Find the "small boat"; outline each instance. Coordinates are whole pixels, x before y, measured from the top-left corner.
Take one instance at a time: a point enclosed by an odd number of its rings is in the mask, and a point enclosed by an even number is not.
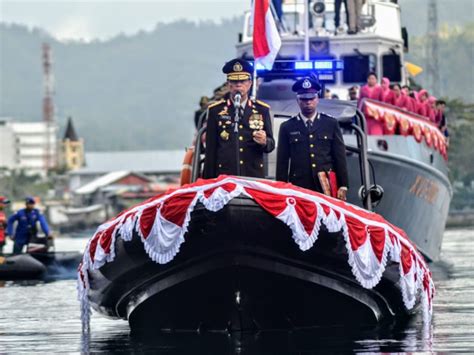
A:
[[[16,255],[6,256],[0,257],[0,280],[23,280],[38,279],[44,276],[46,270],[46,266],[42,263],[29,254],[22,254]]]
[[[53,277],[62,277],[69,270],[76,270],[82,258],[82,254],[78,252],[56,252],[50,238],[49,242],[46,238],[34,238],[28,246],[27,253],[18,255],[8,254],[0,257],[0,280],[28,280],[47,279]]]
[[[426,263],[402,230],[392,225],[376,214],[330,197],[285,183],[225,176],[216,179],[201,180],[139,204],[100,226],[87,245],[79,271],[78,281],[84,324],[88,324],[89,306],[109,317],[127,319],[133,331],[154,330],[190,330],[235,331],[270,329],[296,329],[318,325],[377,323],[385,320],[409,317],[421,304],[428,319],[434,287]]]

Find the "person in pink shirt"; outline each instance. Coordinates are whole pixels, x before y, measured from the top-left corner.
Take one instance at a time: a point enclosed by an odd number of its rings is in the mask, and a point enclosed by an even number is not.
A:
[[[432,96],[430,96],[427,101],[428,101],[428,116],[430,120],[431,121],[436,124],[438,124],[437,118],[438,118],[436,106],[436,101],[437,101],[436,97]]]
[[[417,96],[417,108],[416,113],[427,118],[429,118],[429,112],[428,99],[429,95],[427,91],[428,90],[421,89],[423,90],[420,90]]]
[[[388,78],[384,77],[383,79],[382,77],[381,89],[382,87],[382,97],[381,101],[394,105],[395,103],[395,101],[394,94],[390,88],[390,81]]]
[[[393,93],[393,105],[403,109],[406,110],[410,111],[412,108],[411,101],[408,96],[403,94],[401,88],[399,84],[394,84],[390,87]]]
[[[364,98],[367,98],[379,101],[382,101],[382,90],[381,86],[377,82],[377,76],[374,72],[370,72],[367,76],[367,84],[363,86],[360,90],[358,106],[360,107],[361,103]],[[371,117],[367,117],[367,127],[369,135],[383,135],[383,123],[381,120],[377,120]]]
[[[407,110],[411,112],[415,112],[415,104],[414,99],[408,94],[410,94],[410,90],[408,86],[406,85],[402,87],[401,91],[401,95],[405,97],[406,97],[406,101],[405,105]]]
[[[359,103],[363,98],[367,98],[375,100],[382,101],[382,89],[380,85],[378,85],[377,80],[378,80],[377,76],[374,72],[370,72],[367,76],[367,84],[361,87],[359,95]]]

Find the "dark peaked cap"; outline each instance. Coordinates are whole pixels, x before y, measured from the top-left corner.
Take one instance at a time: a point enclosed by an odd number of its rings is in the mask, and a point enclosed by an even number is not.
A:
[[[223,73],[227,74],[227,80],[247,80],[251,79],[253,70],[253,66],[247,61],[242,59],[237,58],[231,60],[224,65],[222,69]]]
[[[298,97],[301,98],[308,98],[310,99],[316,97],[321,88],[320,84],[315,80],[311,78],[307,77],[300,79],[295,82],[292,87],[292,91],[296,92]]]

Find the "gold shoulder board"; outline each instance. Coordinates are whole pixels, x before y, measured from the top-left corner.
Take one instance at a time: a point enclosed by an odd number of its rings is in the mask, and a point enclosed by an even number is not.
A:
[[[209,104],[207,108],[208,108],[208,109],[218,105],[224,102],[226,100],[221,99],[219,100]]]
[[[265,107],[270,108],[270,107],[271,106],[266,103],[260,100],[256,100],[257,103]]]

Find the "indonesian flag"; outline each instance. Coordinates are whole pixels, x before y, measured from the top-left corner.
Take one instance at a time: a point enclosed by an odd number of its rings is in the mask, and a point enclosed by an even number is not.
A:
[[[254,0],[252,12],[253,20],[253,51],[256,65],[261,64],[266,70],[271,70],[276,57],[281,45],[281,41],[270,6],[270,0]]]

